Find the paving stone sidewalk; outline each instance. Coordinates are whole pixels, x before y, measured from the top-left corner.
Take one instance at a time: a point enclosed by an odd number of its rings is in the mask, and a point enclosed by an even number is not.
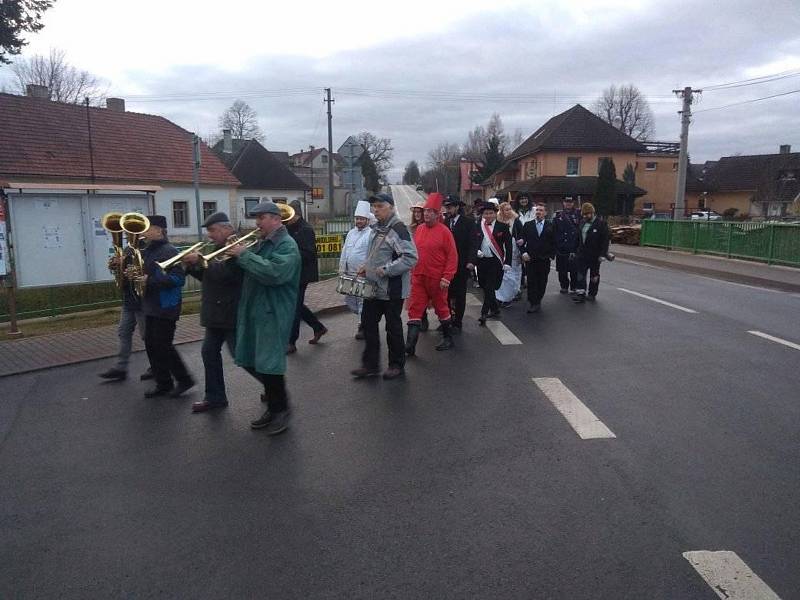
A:
[[[117,327],[113,325],[89,329],[0,342],[0,377],[103,358],[115,356],[118,351]],[[343,297],[335,291],[336,278],[308,285],[306,296],[306,303],[313,312],[325,314],[345,309]],[[203,339],[204,329],[200,326],[198,313],[181,318],[178,322],[175,337],[176,345]],[[141,339],[134,335],[134,352],[144,350],[144,345]],[[24,331],[24,324],[20,327]]]

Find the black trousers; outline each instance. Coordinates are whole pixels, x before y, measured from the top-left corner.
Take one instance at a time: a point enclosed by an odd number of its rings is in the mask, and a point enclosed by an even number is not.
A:
[[[147,315],[145,329],[145,347],[154,376],[157,387],[164,389],[173,387],[173,379],[181,383],[186,383],[190,381],[191,377],[185,365],[173,344],[176,325],[176,321]]]
[[[320,322],[314,314],[304,303],[305,295],[308,283],[302,283],[300,286],[297,300],[296,311],[289,342],[294,345],[299,337],[299,330],[301,320],[308,324],[312,328],[315,333],[324,329],[324,325]]]
[[[556,269],[558,274],[559,282],[561,289],[569,289],[574,292],[577,288],[578,277],[577,268],[577,259],[570,260],[568,254],[556,254]]]
[[[550,270],[550,259],[534,259],[527,263],[526,269],[528,282],[527,291],[528,301],[533,305],[539,305],[545,293],[548,278]]]
[[[466,268],[462,268],[457,271],[448,289],[448,301],[451,309],[452,317],[452,323],[457,326],[461,327],[466,306],[467,280],[467,273]]]
[[[361,318],[365,340],[365,346],[362,356],[362,366],[369,369],[378,369],[380,362],[380,343],[378,326],[381,318],[385,317],[386,323],[385,327],[389,358],[388,362],[389,367],[404,368],[405,360],[405,344],[401,314],[404,301],[400,299],[383,300],[375,299],[364,299]]]
[[[584,258],[579,256],[577,259],[578,265],[578,282],[577,289],[581,292],[587,291],[587,273],[588,275],[588,295],[594,297],[598,294],[600,278],[600,258]]]
[[[288,394],[286,389],[285,378],[284,374],[268,374],[260,373],[250,367],[246,367],[247,372],[262,383],[264,387],[264,394],[269,412],[274,414],[288,410]]]
[[[484,294],[483,304],[481,310],[481,314],[485,316],[491,313],[499,313],[499,305],[495,294],[501,283],[503,275],[503,270],[502,265],[498,259],[494,257],[478,258],[478,279],[480,286],[483,290]]]

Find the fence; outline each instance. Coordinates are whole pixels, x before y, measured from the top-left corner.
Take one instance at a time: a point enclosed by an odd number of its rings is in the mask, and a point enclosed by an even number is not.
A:
[[[787,224],[752,222],[729,222],[646,220],[642,221],[641,246],[652,246],[690,251],[694,253],[708,254],[761,261],[773,264],[800,266],[800,226]]]

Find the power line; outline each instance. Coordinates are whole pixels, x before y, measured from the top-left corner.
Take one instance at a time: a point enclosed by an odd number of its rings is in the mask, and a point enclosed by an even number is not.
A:
[[[772,95],[730,104],[721,106],[708,108],[694,111],[695,115],[697,113],[723,109],[736,106],[748,104],[761,101],[784,96],[797,93],[800,93],[800,89],[790,91]]]
[[[703,86],[704,91],[714,91],[718,90],[731,89],[753,85],[758,85],[792,77],[800,76],[800,70],[796,69],[795,69],[749,79],[707,86]]]

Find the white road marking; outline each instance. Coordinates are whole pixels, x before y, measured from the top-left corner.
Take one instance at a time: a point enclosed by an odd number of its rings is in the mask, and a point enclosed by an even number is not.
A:
[[[533,378],[533,381],[547,397],[555,407],[564,417],[582,439],[603,439],[616,438],[615,434],[593,414],[591,410],[582,403],[558,378]]]
[[[727,551],[691,551],[682,554],[720,598],[728,600],[780,600],[779,596],[744,563],[735,552]]]
[[[486,327],[491,331],[502,345],[522,345],[522,341],[513,334],[502,322],[498,321],[488,320],[486,323]]]
[[[776,337],[770,335],[759,331],[752,330],[748,330],[748,333],[769,340],[786,346],[800,351],[800,344],[792,342]]]
[[[637,292],[623,288],[618,287],[617,289],[623,292],[636,296],[673,308],[684,312],[693,314],[697,314],[697,311],[675,304],[650,296]]]

